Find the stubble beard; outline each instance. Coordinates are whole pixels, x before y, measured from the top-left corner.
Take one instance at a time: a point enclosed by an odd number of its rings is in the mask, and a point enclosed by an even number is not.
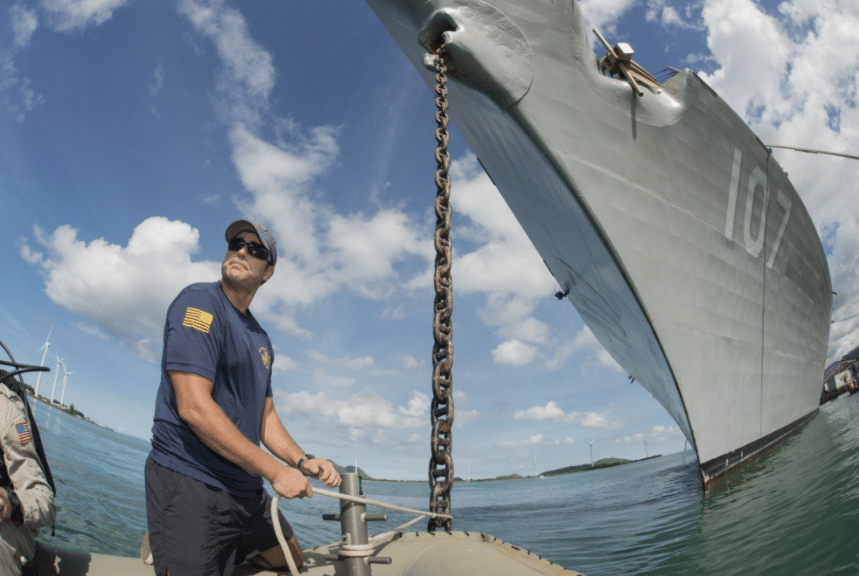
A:
[[[223,264],[222,269],[222,276],[224,281],[232,287],[239,289],[246,289],[257,288],[260,284],[252,282],[252,271],[249,265],[238,258],[234,257]]]

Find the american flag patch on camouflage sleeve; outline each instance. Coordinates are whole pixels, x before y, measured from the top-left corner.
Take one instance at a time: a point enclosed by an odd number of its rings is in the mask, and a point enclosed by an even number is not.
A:
[[[32,438],[28,424],[25,420],[21,422],[16,422],[15,425],[19,443],[22,445],[25,445],[32,441]]]

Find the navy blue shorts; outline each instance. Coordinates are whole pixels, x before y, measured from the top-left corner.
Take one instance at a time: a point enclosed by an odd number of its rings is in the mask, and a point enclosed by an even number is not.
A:
[[[271,498],[264,489],[254,498],[237,498],[225,491],[161,466],[149,458],[145,465],[146,499],[150,547],[153,555],[155,572],[158,576],[163,576],[169,571],[172,576],[219,574],[229,576],[233,574],[235,566],[279,544],[272,525],[270,512]],[[282,530],[287,541],[294,532],[283,514],[279,513]]]

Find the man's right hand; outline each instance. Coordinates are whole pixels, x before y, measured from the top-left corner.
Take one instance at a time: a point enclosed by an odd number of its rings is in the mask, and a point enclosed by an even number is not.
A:
[[[281,465],[275,477],[271,480],[272,488],[281,496],[288,499],[309,497],[313,497],[313,490],[311,485],[305,476],[295,468]]]

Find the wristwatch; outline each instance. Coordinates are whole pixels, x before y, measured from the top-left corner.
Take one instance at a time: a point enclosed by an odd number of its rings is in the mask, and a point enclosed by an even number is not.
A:
[[[310,454],[305,454],[298,462],[296,466],[297,469],[304,474],[304,472],[302,468],[303,463],[307,460],[313,459],[317,458],[314,455]]]

